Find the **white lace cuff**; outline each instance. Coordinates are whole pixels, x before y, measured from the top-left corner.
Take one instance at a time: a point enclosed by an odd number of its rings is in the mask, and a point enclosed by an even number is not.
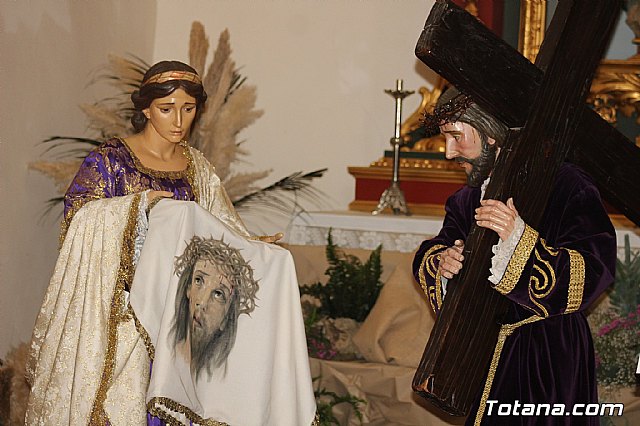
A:
[[[492,264],[490,269],[491,275],[488,280],[495,285],[499,283],[504,275],[504,274],[514,252],[525,230],[525,222],[518,216],[515,221],[514,229],[506,241],[499,240],[497,244],[492,247],[492,251],[494,255],[491,260]]]

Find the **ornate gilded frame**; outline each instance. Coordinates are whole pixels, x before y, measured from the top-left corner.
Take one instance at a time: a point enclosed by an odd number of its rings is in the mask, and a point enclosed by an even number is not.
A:
[[[635,114],[636,123],[640,125],[640,54],[628,59],[622,60],[603,60],[597,71],[587,100],[602,117],[614,126],[617,122],[618,112],[629,118]],[[547,0],[520,0],[520,26],[518,48],[521,53],[532,62],[534,62],[544,38],[546,28]],[[418,125],[419,117],[424,109],[432,108],[441,92],[443,82],[439,81],[431,92],[425,87],[420,88],[420,92],[423,97],[422,103],[418,108],[404,123],[401,131],[403,135],[414,129]],[[412,150],[421,151],[444,152],[444,142],[436,137],[425,141],[417,146]],[[472,0],[467,0],[466,7],[472,14],[476,8],[476,2]],[[384,162],[384,158],[372,163],[379,166]],[[635,143],[640,147],[640,136],[635,136]]]
[[[618,112],[629,118],[635,114],[637,124],[640,124],[640,56],[636,55],[628,59],[622,60],[603,60],[596,73],[587,100],[602,117],[614,126],[617,122]],[[519,44],[519,50],[533,63],[543,40],[546,27],[546,18],[547,0],[521,0],[521,6]],[[640,136],[635,136],[635,144],[640,146]]]
[[[520,11],[520,28],[518,50],[528,59],[532,62],[534,62],[543,40],[546,27],[546,20],[547,0],[521,0]]]

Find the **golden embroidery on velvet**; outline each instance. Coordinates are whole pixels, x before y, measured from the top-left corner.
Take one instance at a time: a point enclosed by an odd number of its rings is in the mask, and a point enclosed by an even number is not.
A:
[[[568,292],[568,300],[567,307],[564,314],[575,312],[580,308],[583,299],[585,279],[585,264],[583,256],[575,250],[569,249],[565,249],[568,251],[570,258],[570,276]]]
[[[544,318],[533,316],[513,324],[508,324],[502,325],[499,333],[498,338],[483,391],[482,394],[480,404],[476,416],[474,424],[476,426],[480,426],[483,417],[487,401],[489,397],[499,362],[502,351],[507,338],[517,329],[522,326],[536,322]]]
[[[115,367],[117,347],[117,325],[126,318],[127,314],[124,297],[124,290],[131,284],[134,273],[133,260],[136,228],[141,194],[135,194],[129,212],[125,229],[123,234],[120,261],[114,293],[112,298],[108,324],[107,348],[101,377],[90,416],[90,424],[105,424],[109,421],[104,408],[107,391],[111,384]]]
[[[536,248],[535,253],[536,260],[533,266],[533,273],[530,282],[530,294],[532,294],[538,299],[546,297],[555,288],[556,282],[556,277],[555,272],[551,264],[542,258]],[[540,280],[537,275],[541,276]]]
[[[149,357],[152,362],[155,356],[155,348],[152,342],[148,333],[144,327],[140,322],[135,314],[133,309],[129,303],[128,307],[129,317],[133,319],[136,329],[141,337],[144,343]]]
[[[555,272],[552,266],[549,261],[543,259],[540,255],[537,249],[535,251],[536,261],[536,265],[541,272],[543,268],[539,265],[543,265],[545,270],[545,282],[543,286],[536,290],[544,291],[548,287],[547,293],[538,297],[544,297],[555,287],[556,281],[556,277]]]
[[[436,274],[435,283],[436,303],[439,310],[442,306],[443,301],[442,294],[442,289],[441,274],[439,269]]]
[[[71,206],[67,211],[61,223],[61,229],[59,237],[59,249],[61,248],[66,237],[66,234],[74,216],[83,206],[89,202],[103,198],[104,190],[106,184],[102,177],[98,172],[97,175],[93,181],[81,183],[83,185],[94,188],[94,193],[89,195],[85,194],[81,198],[75,197],[71,202]]]
[[[557,256],[559,252],[558,250],[548,245],[545,239],[541,238],[540,237],[540,241],[542,246],[549,254],[553,256]]]
[[[431,265],[431,268],[436,269],[433,260],[436,256],[440,256],[439,253],[434,255],[433,252],[440,250],[446,247],[445,245],[434,245],[433,247],[429,248],[423,257],[418,274],[421,287],[435,313],[439,309],[439,305],[436,309],[434,302],[438,300],[437,296],[437,292],[440,288],[439,272],[433,273],[432,269],[428,266]],[[425,274],[425,268],[431,276],[436,279],[435,289],[428,285]]]
[[[521,276],[523,270],[538,239],[538,232],[532,228],[525,224],[525,229],[516,247],[503,276],[499,283],[494,287],[497,291],[504,295],[509,294],[516,286]]]
[[[555,272],[550,262],[543,259],[537,249],[534,250],[535,256],[535,260],[532,273],[529,284],[529,298],[534,305],[540,309],[540,310],[537,314],[547,318],[549,315],[547,309],[538,301],[543,299],[549,295],[554,289],[556,285],[556,277]],[[554,250],[549,247],[545,247],[545,250],[550,253]]]

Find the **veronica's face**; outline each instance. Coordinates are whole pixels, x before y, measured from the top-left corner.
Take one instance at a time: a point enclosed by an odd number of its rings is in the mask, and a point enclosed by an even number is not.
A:
[[[232,286],[226,277],[222,275],[215,264],[207,260],[198,260],[195,265],[191,284],[187,291],[187,297],[189,301],[190,327],[192,343],[205,342],[218,330],[222,330],[226,324],[225,319],[230,305],[232,293]]]
[[[183,89],[179,88],[169,95],[165,97],[154,99],[149,107],[142,111],[148,119],[147,126],[151,126],[151,130],[167,141],[174,143],[178,143],[186,138],[196,114],[196,102],[195,98],[186,93]]]

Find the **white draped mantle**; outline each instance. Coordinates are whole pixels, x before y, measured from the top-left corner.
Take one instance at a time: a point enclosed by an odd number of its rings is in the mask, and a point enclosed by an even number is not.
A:
[[[163,413],[187,425],[189,420],[197,424],[223,424],[247,426],[261,425],[290,426],[310,425],[314,420],[315,408],[298,287],[293,261],[290,252],[271,244],[246,239],[232,231],[208,212],[193,202],[162,201],[150,212],[149,229],[139,260],[132,288],[130,303],[140,323],[147,333],[154,352],[153,368],[147,395],[150,412]],[[243,314],[238,317],[237,334],[234,345],[227,359],[226,366],[217,368],[211,378],[201,375],[197,381],[193,380],[188,365],[175,350],[171,330],[176,313],[175,303],[179,278],[174,268],[175,259],[182,254],[193,236],[209,239],[221,240],[238,250],[253,270],[253,275],[259,284],[255,308],[249,315]]]

